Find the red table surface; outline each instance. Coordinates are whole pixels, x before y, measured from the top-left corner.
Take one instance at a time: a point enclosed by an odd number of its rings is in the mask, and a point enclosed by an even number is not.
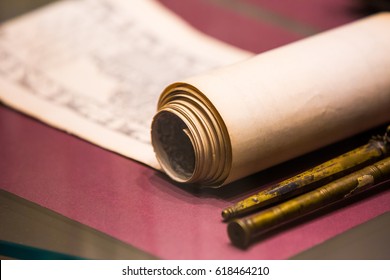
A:
[[[221,209],[255,191],[252,187],[261,183],[269,183],[298,170],[295,165],[289,164],[274,168],[218,190],[190,190],[171,182],[163,175],[148,167],[98,147],[50,127],[4,106],[0,106],[0,187],[6,190],[119,239],[163,259],[285,259],[390,210],[390,190],[386,187],[370,193],[363,199],[359,198],[350,203],[345,203],[304,220],[299,221],[267,236],[246,250],[236,248],[230,244],[226,231],[226,224],[221,221],[220,215]],[[185,1],[164,0],[160,1],[202,31],[230,43],[252,51],[260,52],[291,42],[304,36],[277,24],[280,18],[269,21],[242,12],[217,0],[209,1]],[[326,1],[302,1],[297,6],[277,4],[272,1],[229,1],[264,9],[270,12],[320,30],[352,20],[356,15],[344,10],[333,17],[333,9],[325,10]],[[329,7],[345,7],[347,0],[329,1]],[[294,161],[304,167],[310,156]],[[321,152],[313,156],[321,158]],[[308,9],[301,10],[303,4]]]

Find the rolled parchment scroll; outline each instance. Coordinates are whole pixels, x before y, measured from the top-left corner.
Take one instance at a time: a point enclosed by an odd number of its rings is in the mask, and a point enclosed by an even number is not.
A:
[[[331,143],[350,136],[390,120],[390,13],[382,13],[250,58],[242,62],[176,83],[169,85],[161,94],[158,104],[158,111],[153,119],[151,133],[154,150],[163,170],[174,180],[184,183],[194,183],[206,186],[220,186]]]

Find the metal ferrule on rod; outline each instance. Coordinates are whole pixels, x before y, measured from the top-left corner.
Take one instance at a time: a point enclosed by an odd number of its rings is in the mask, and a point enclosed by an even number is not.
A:
[[[334,180],[379,160],[390,153],[390,125],[384,136],[373,137],[367,144],[353,150],[297,175],[293,177],[271,186],[262,191],[243,200],[229,207],[225,208],[222,212],[222,216],[225,221],[254,211],[274,203],[282,201],[310,190]]]
[[[301,195],[278,205],[244,218],[238,219],[228,224],[228,234],[230,239],[233,244],[239,247],[246,247],[257,237],[273,228],[330,204],[348,197],[358,192],[366,190],[372,186],[390,177],[390,156],[381,161],[357,171],[317,189]]]

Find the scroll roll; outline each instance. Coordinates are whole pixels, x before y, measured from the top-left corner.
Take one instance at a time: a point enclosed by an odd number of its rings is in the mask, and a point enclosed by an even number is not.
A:
[[[207,186],[220,186],[365,130],[374,126],[390,121],[390,13],[382,13],[253,57],[239,63],[203,74],[168,86],[161,95],[158,104],[158,110],[152,122],[152,143],[157,157],[163,170],[174,180],[184,183],[195,183]]]

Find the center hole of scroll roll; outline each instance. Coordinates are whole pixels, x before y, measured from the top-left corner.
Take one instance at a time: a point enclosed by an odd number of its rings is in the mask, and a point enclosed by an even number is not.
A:
[[[154,148],[161,165],[168,175],[174,179],[181,181],[187,181],[192,175],[195,168],[195,156],[194,149],[188,134],[188,128],[184,121],[174,114],[166,111],[162,111],[155,116],[152,127],[152,140]]]

